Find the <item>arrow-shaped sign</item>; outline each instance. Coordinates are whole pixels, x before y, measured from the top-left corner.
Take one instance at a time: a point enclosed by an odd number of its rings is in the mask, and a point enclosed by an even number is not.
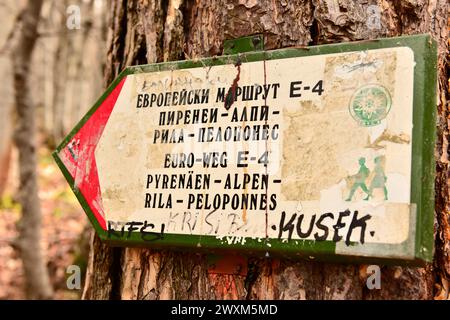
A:
[[[57,162],[101,238],[113,244],[217,250],[224,249],[265,255],[269,254],[357,261],[376,261],[417,264],[432,258],[433,226],[434,119],[436,63],[436,45],[429,37],[420,35],[357,43],[255,52],[207,59],[130,67],[124,70],[53,154]]]

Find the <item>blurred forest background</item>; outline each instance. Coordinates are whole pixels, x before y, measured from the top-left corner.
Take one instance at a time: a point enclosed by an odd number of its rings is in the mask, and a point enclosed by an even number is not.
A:
[[[76,199],[51,156],[51,152],[62,139],[82,117],[102,92],[104,60],[106,56],[107,18],[107,0],[44,0],[41,9],[36,41],[32,55],[29,76],[31,102],[35,109],[36,142],[39,194],[42,218],[42,246],[44,260],[48,267],[50,283],[54,290],[54,298],[78,299],[82,290],[68,290],[66,284],[67,275],[66,270],[69,265],[75,264],[85,268],[89,247],[90,226]],[[25,0],[0,0],[0,71],[2,82],[0,89],[0,273],[0,299],[20,299],[26,297],[24,271],[17,241],[21,205],[17,198],[19,186],[18,152],[14,144],[14,124],[17,118],[17,113],[14,109],[13,65],[11,55],[22,28],[21,24],[22,10],[27,4]]]

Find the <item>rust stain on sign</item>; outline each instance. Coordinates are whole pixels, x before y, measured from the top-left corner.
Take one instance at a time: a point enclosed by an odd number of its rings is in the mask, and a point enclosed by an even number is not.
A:
[[[240,79],[241,66],[241,62],[239,58],[235,65],[237,68],[237,74],[233,82],[226,95],[224,103],[225,110],[229,110],[233,104],[236,100],[236,92],[238,87],[238,83]]]

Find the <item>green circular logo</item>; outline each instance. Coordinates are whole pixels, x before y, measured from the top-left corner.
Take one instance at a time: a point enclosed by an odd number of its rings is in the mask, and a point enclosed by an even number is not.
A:
[[[385,119],[391,108],[391,98],[387,89],[380,85],[372,84],[359,88],[353,95],[350,103],[349,110],[352,116],[360,125],[368,127],[380,124],[383,119]]]

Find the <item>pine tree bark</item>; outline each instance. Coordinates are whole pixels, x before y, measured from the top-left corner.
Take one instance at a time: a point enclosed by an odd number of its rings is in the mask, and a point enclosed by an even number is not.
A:
[[[16,245],[19,251],[22,260],[25,276],[26,294],[28,299],[48,299],[52,297],[53,291],[51,287],[45,262],[42,255],[41,240],[41,212],[38,191],[36,167],[37,168],[35,138],[35,109],[31,95],[30,72],[31,57],[37,37],[37,29],[43,0],[28,0],[18,25],[14,27],[19,28],[17,42],[11,54],[13,66],[13,76],[15,107],[17,117],[14,132],[14,141],[18,150],[19,158],[19,200],[22,210],[22,215],[18,225],[19,233]]]
[[[436,250],[434,262],[424,268],[382,267],[382,290],[368,290],[365,285],[365,266],[345,265],[314,262],[296,262],[272,259],[249,259],[247,276],[209,274],[205,256],[197,253],[156,252],[149,249],[127,248],[111,248],[101,243],[97,236],[93,237],[86,284],[83,297],[88,299],[417,299],[448,298],[448,280],[450,276],[450,247],[448,171],[448,69],[446,53],[448,48],[447,18],[449,5],[447,0],[417,1],[371,0],[367,1],[297,0],[292,1],[250,0],[210,0],[194,1],[123,0],[112,2],[108,58],[105,73],[105,85],[111,82],[121,69],[128,65],[221,55],[223,40],[259,33],[265,34],[265,49],[360,40],[430,32],[439,44],[439,80],[436,158]],[[377,11],[380,18],[378,27],[374,29],[368,22]]]

